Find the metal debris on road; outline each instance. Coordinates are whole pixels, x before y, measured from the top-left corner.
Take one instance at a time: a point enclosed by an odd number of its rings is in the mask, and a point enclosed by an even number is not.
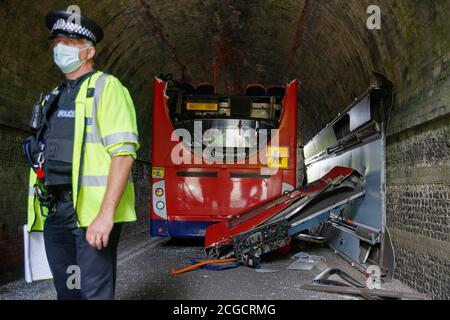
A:
[[[288,266],[288,270],[299,270],[308,271],[314,268],[319,262],[324,261],[324,258],[320,256],[312,256],[306,253],[301,253],[293,257],[297,259],[297,260],[290,265]]]

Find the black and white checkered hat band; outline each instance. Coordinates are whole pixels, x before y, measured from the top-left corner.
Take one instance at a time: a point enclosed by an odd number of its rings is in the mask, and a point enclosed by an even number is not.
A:
[[[60,30],[66,32],[77,34],[88,38],[94,40],[92,41],[96,42],[96,37],[94,33],[88,29],[78,24],[68,22],[64,19],[60,19],[53,25],[52,29],[52,33],[54,31]]]

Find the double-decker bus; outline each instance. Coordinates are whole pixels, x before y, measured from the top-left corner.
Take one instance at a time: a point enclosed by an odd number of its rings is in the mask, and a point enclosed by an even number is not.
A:
[[[214,86],[207,84],[194,85],[173,80],[171,76],[154,79],[153,104],[151,200],[150,207],[150,234],[157,237],[190,238],[204,237],[206,229],[209,225],[227,220],[297,187],[297,126],[299,81],[293,81],[285,87],[265,87],[261,85],[249,85],[242,95],[223,95],[217,94]]]

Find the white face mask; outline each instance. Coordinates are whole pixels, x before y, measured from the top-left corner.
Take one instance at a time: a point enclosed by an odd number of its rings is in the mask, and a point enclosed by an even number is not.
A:
[[[79,58],[79,53],[89,48],[89,47],[80,50],[79,48],[65,45],[59,44],[53,48],[54,56],[54,60],[55,64],[59,67],[62,72],[66,74],[69,74],[79,69],[87,60],[81,62]]]

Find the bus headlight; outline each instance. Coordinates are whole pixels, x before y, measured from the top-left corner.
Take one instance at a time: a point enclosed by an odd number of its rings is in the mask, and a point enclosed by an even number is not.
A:
[[[165,206],[164,202],[160,201],[156,203],[156,206],[158,210],[162,210],[166,207]]]
[[[155,195],[158,197],[162,197],[164,194],[164,190],[161,188],[159,188],[155,190]]]

